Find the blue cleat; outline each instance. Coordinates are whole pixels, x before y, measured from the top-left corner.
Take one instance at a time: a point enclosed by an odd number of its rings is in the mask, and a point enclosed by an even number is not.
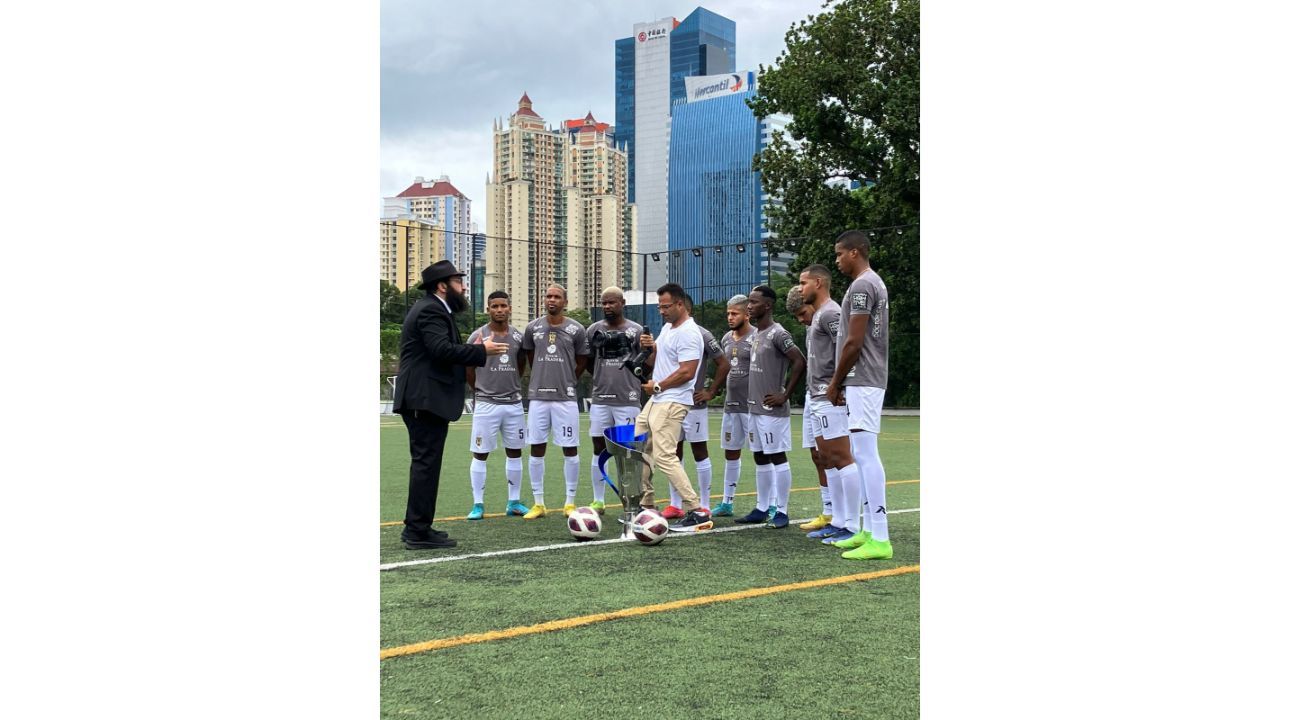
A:
[[[482,503],[474,503],[471,511],[466,517],[467,520],[481,520],[484,516],[484,507]]]
[[[735,522],[741,524],[755,524],[765,522],[768,518],[767,512],[756,507],[743,517],[735,519]]]
[[[783,529],[789,526],[789,519],[786,513],[777,511],[769,519],[765,527],[776,529]]]
[[[716,517],[721,516],[727,517],[734,516],[733,503],[727,502],[720,503],[711,510],[711,515]]]
[[[838,534],[843,531],[843,528],[837,527],[832,525],[828,525],[824,527],[807,533],[807,537],[811,539],[821,539]]]
[[[842,529],[834,535],[825,536],[821,539],[821,543],[830,545],[835,542],[850,539],[857,534],[847,529]]]
[[[529,508],[517,500],[509,502],[506,511],[506,516],[524,516],[529,512]]]

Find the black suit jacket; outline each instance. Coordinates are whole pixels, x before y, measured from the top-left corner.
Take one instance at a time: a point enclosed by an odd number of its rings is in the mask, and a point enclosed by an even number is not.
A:
[[[402,327],[398,374],[395,386],[393,412],[415,410],[428,411],[451,422],[460,418],[464,408],[465,365],[480,367],[486,365],[486,353],[483,345],[462,345],[459,329],[441,299],[429,294],[415,303],[407,314]]]

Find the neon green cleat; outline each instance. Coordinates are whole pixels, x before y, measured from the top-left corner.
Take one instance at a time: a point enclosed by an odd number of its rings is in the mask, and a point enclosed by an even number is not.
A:
[[[566,503],[563,507],[562,511],[566,519],[576,509],[576,505],[572,503]]]
[[[600,501],[593,501],[590,506],[594,510],[600,515],[603,515],[605,511],[605,503]]]
[[[811,531],[820,529],[828,525],[831,520],[831,516],[825,515],[823,514],[809,522],[799,525],[799,530]]]
[[[871,541],[872,537],[870,531],[860,531],[848,539],[830,543],[835,547],[848,550],[855,549]]]
[[[893,555],[892,544],[888,541],[879,541],[872,539],[863,544],[856,549],[842,553],[842,558],[853,560],[891,559]]]
[[[524,516],[525,520],[541,518],[545,516],[546,512],[546,507],[542,504],[539,503],[534,505]]]
[[[484,516],[484,507],[482,503],[474,503],[470,512],[465,519],[470,520],[481,520]]]

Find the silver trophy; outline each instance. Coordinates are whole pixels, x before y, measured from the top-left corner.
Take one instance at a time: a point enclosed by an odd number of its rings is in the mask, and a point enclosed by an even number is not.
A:
[[[598,465],[604,481],[617,493],[623,506],[622,523],[622,539],[634,539],[633,530],[634,519],[641,509],[643,468],[648,468],[649,464],[643,455],[647,435],[635,436],[635,425],[621,425],[605,429],[606,448],[599,457]],[[607,464],[610,458],[614,459],[616,482],[611,479],[607,471]]]

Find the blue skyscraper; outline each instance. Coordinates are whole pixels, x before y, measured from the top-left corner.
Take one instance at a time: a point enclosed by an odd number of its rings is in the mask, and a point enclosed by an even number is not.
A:
[[[661,252],[667,249],[667,169],[668,131],[673,99],[685,98],[685,79],[693,76],[733,72],[735,64],[735,22],[703,8],[697,8],[681,22],[671,17],[633,25],[633,36],[615,41],[615,144],[627,148],[629,162],[628,199],[637,205],[637,245],[640,252]],[[663,282],[665,270],[661,264],[650,268],[648,285],[652,288]]]
[[[761,124],[744,101],[754,96],[754,72],[745,72],[689,79],[684,83],[683,98],[673,105],[669,154],[668,280],[681,284],[696,301],[725,300],[737,293],[746,294],[754,285],[766,282],[765,254],[757,243],[763,236],[763,197],[758,173],[752,169],[753,156],[763,147]],[[705,246],[698,256],[691,249]]]

